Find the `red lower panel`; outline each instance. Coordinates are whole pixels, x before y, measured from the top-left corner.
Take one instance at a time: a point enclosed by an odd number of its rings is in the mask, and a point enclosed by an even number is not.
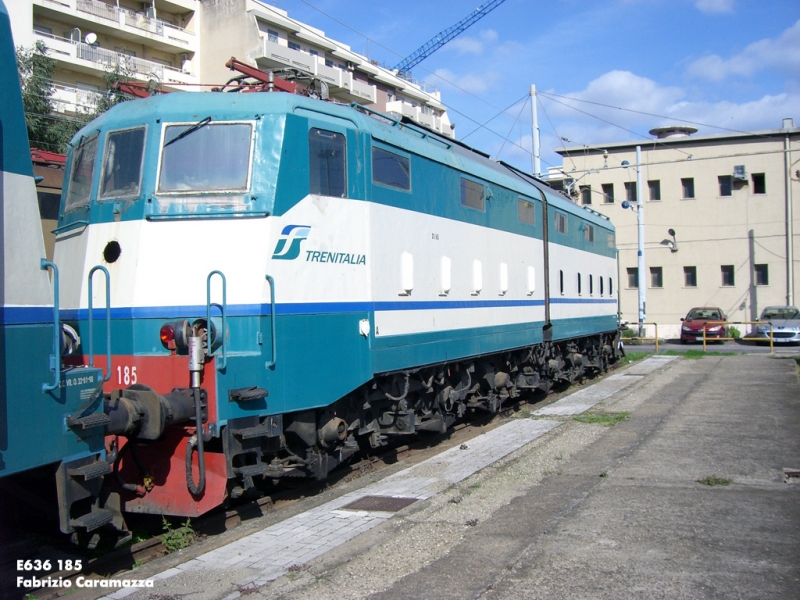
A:
[[[141,498],[129,492],[123,492],[123,510],[128,512],[190,517],[196,517],[218,506],[225,500],[227,492],[226,460],[223,454],[205,452],[206,479],[204,492],[199,496],[193,496],[187,488],[185,460],[186,445],[194,430],[188,428],[170,431],[161,440],[147,444],[136,444],[133,450],[126,451],[121,459],[119,473],[123,482],[144,485],[145,480],[131,452],[136,452],[138,461],[152,478],[153,487]],[[194,485],[199,484],[198,456],[196,449],[192,457]]]

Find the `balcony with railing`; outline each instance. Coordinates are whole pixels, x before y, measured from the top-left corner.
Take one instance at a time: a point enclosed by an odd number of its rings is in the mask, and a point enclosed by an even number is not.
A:
[[[319,57],[300,50],[293,49],[270,40],[268,36],[263,36],[263,53],[259,62],[273,68],[280,67],[297,68],[312,74],[327,83],[331,94],[349,101],[354,101],[364,104],[371,104],[377,101],[377,90],[375,85],[370,84],[356,80],[352,77],[352,73],[335,67],[329,67],[321,63]]]
[[[188,83],[197,83],[197,78],[189,72],[154,62],[96,46],[51,35],[36,31],[36,37],[43,40],[50,51],[50,56],[59,61],[63,61],[93,71],[99,71],[96,75],[101,77],[103,72],[111,69],[118,68],[131,72],[135,78],[145,80],[154,78],[164,85]]]
[[[176,51],[195,51],[196,39],[193,33],[162,19],[149,17],[144,13],[137,12],[96,0],[34,0],[37,5],[69,15],[72,19],[76,12],[93,17],[99,23],[122,29],[134,34],[142,34],[154,41],[169,45]]]

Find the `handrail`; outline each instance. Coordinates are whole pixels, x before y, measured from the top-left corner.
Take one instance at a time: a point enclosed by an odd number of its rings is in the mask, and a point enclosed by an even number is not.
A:
[[[50,370],[55,372],[55,377],[53,385],[42,383],[42,391],[43,393],[55,390],[59,387],[61,376],[61,344],[60,335],[61,329],[59,311],[59,279],[57,266],[52,262],[45,259],[41,259],[40,266],[41,271],[52,267],[53,273],[54,309],[53,355],[50,356]]]
[[[90,222],[85,220],[79,220],[57,227],[50,232],[57,235],[69,230],[76,229],[82,226],[86,226],[90,225]]]
[[[644,337],[636,336],[628,338],[619,338],[622,340],[647,340],[645,341],[654,340],[655,342],[655,353],[658,354],[659,348],[658,328],[658,324],[653,322],[641,322],[634,324],[638,326],[645,325],[655,325],[655,338],[648,337]],[[633,324],[628,324],[630,328]]]
[[[275,291],[274,279],[269,275],[265,275],[266,280],[268,280],[270,284],[271,330],[272,360],[266,363],[265,367],[268,369],[274,368],[276,364],[276,314]]]
[[[721,325],[739,324],[746,325],[769,325],[770,329],[769,337],[770,347],[770,352],[774,354],[774,346],[773,327],[771,322],[765,321],[747,321],[743,322],[719,321],[707,321],[706,324]],[[703,330],[703,350],[706,351],[706,328],[704,325]],[[732,337],[721,337],[713,339],[723,341],[736,339]],[[741,340],[757,340],[758,338],[743,336]]]
[[[107,269],[101,265],[97,265],[90,270],[88,277],[88,306],[89,366],[94,368],[93,335],[93,276],[96,271],[100,270],[105,274],[106,290],[106,345],[107,373],[102,379],[104,382],[109,380],[111,376],[111,330],[110,275]]]
[[[221,338],[222,361],[217,362],[217,371],[222,371],[226,368],[227,362],[227,345],[225,339],[227,328],[227,311],[226,288],[226,279],[224,274],[218,270],[211,271],[207,278],[207,320],[208,352],[208,356],[216,356],[211,352],[212,344],[211,333],[212,329],[211,312],[211,280],[214,275],[219,275],[222,281],[222,304],[220,308],[222,316],[222,330],[220,333]]]

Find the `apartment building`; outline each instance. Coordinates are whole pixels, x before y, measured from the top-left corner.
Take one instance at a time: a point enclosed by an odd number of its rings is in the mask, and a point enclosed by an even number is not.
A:
[[[105,90],[104,77],[107,71],[117,66],[123,67],[141,81],[154,81],[167,91],[180,89],[182,85],[201,83],[196,60],[200,45],[197,33],[199,0],[115,0],[106,2],[99,0],[15,0],[8,4],[15,45],[29,48],[39,39],[47,46],[49,56],[56,61],[54,80],[56,92],[54,98],[56,111],[67,114],[91,112],[98,92]]]
[[[343,44],[327,37],[321,30],[295,20],[285,11],[256,0],[15,0],[8,5],[16,45],[29,48],[38,40],[43,41],[56,64],[54,76],[56,111],[66,114],[91,112],[99,92],[105,89],[104,75],[119,65],[143,82],[152,82],[164,91],[197,91],[225,83],[234,75],[224,66],[232,56],[258,69],[298,69],[324,82],[332,99],[345,103],[356,102],[382,112],[408,117],[445,135],[455,136],[439,92],[403,78]]]
[[[795,224],[800,215],[800,155],[800,128],[795,127],[792,119],[784,119],[781,129],[698,136],[692,127],[666,127],[652,130],[653,139],[584,147],[566,147],[555,150],[564,158],[561,169],[551,169],[550,178],[555,187],[563,187],[577,203],[607,215],[616,226],[619,255],[620,304],[623,320],[638,321],[638,272],[637,175],[636,146],[641,148],[646,300],[646,320],[659,324],[659,336],[678,337],[681,319],[692,306],[720,306],[731,321],[754,321],[766,305],[797,304],[794,282],[800,275],[796,250],[799,232]]]
[[[327,84],[330,97],[343,103],[356,102],[381,112],[407,117],[444,135],[454,137],[454,127],[450,122],[438,91],[427,88],[422,84],[399,77],[396,73],[355,52],[348,46],[326,36],[322,30],[297,21],[286,11],[257,0],[205,0],[202,4],[200,32],[204,42],[202,46],[201,71],[204,82],[224,83],[233,75],[223,66],[231,56],[264,70],[291,68],[311,74]]]

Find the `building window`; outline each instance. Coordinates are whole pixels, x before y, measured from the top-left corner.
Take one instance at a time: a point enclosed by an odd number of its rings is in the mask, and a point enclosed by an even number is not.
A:
[[[274,43],[278,43],[279,38],[279,34],[276,31],[268,29],[267,31],[268,37],[268,41]]]
[[[765,174],[761,173],[753,173],[752,176],[752,181],[753,185],[752,192],[754,194],[766,194],[765,178]]]
[[[768,264],[755,264],[755,284],[760,286],[764,286],[769,285],[769,281]]]
[[[531,202],[529,202],[521,198],[518,198],[518,221],[532,225],[535,225],[535,205]]]
[[[334,66],[334,64],[333,60],[325,58],[325,66],[331,68],[335,67]]]
[[[718,176],[719,188],[719,194],[721,197],[728,196],[732,196],[733,186],[732,182],[733,178],[729,174],[724,176]]]
[[[567,219],[566,215],[558,212],[555,212],[555,227],[556,231],[562,233],[567,234]]]
[[[580,193],[581,201],[582,205],[591,205],[591,186],[580,186]]]
[[[721,265],[721,272],[722,286],[731,287],[735,285],[734,274],[734,265]]]
[[[604,203],[611,204],[609,203],[614,203],[614,189],[613,184],[602,184],[602,188],[603,196]]]
[[[689,266],[683,267],[684,275],[684,287],[697,287],[697,270],[695,266]]]
[[[288,47],[293,50],[300,51],[301,47],[299,43],[291,41],[288,42]]]
[[[309,54],[312,56],[319,56],[319,52],[318,51],[313,49],[309,49]]]
[[[628,288],[638,288],[638,268],[627,268],[628,284]]]
[[[345,136],[341,134],[316,128],[312,128],[309,132],[309,159],[310,193],[327,196],[346,197],[346,145]]]
[[[649,196],[650,201],[661,201],[661,195],[660,180],[648,180],[648,184]]]
[[[681,178],[682,194],[683,199],[691,199],[695,198],[694,185],[694,178]]]
[[[586,242],[593,243],[594,241],[594,230],[593,226],[587,223],[583,223],[584,233],[584,238]]]
[[[624,183],[626,194],[626,200],[631,203],[637,203],[636,182],[626,182]]]
[[[463,205],[481,211],[485,211],[485,194],[484,185],[462,177],[460,181],[461,203]]]
[[[33,31],[37,33],[43,34],[48,36],[52,36],[52,29],[48,27],[46,27],[39,25],[34,25],[33,27]]]
[[[652,288],[663,288],[663,276],[662,267],[650,267],[651,285]]]

